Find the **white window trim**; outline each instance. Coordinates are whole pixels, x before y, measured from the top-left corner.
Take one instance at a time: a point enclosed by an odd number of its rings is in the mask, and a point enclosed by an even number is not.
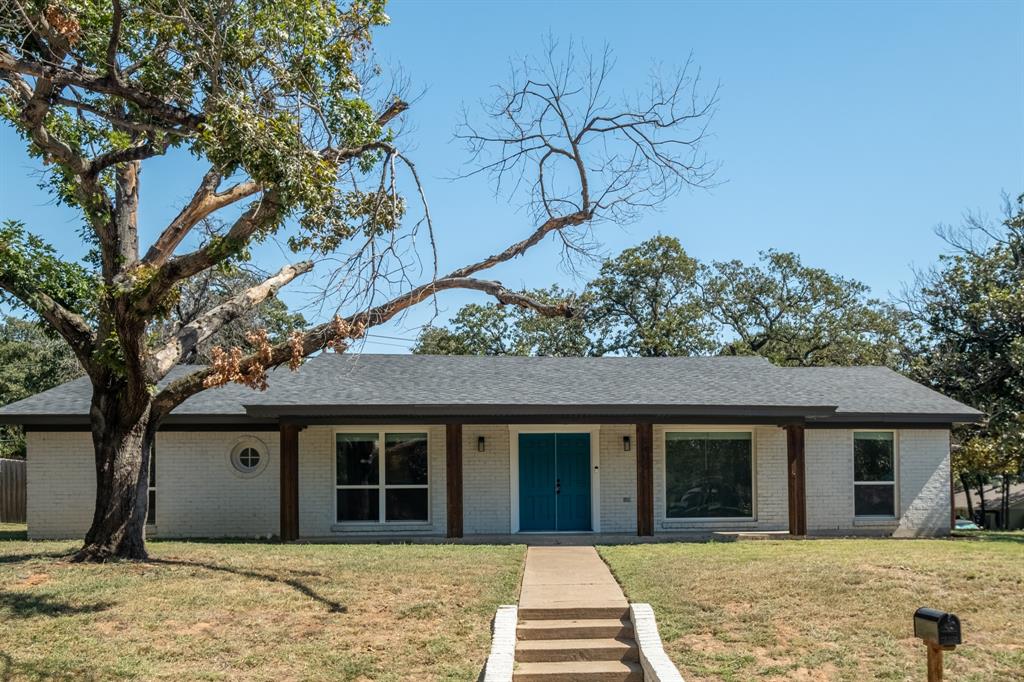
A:
[[[147,504],[148,506],[149,494],[153,494],[154,507],[156,507],[156,503],[159,499],[159,495],[157,491],[157,486],[153,484],[153,476],[147,476]],[[159,465],[159,460],[156,456],[157,447],[156,447],[155,439],[150,455],[152,468],[154,471]],[[150,511],[147,506],[147,517],[145,525],[148,529],[152,530],[157,527],[157,522],[150,522]]]
[[[851,495],[852,516],[855,521],[869,522],[875,521],[883,522],[888,521],[895,521],[899,519],[900,500],[900,483],[899,430],[881,428],[877,429],[856,429],[851,432],[850,443],[850,451],[851,457],[850,462],[854,493],[858,485],[893,485],[893,514],[857,515],[856,510],[856,494]],[[893,437],[893,481],[856,481],[855,443],[857,433],[891,433]]]
[[[229,469],[236,478],[249,479],[259,476],[267,467],[269,463],[269,448],[263,440],[254,436],[247,435],[238,439],[227,452],[227,464]],[[248,470],[243,470],[236,465],[236,458],[245,448],[252,448],[260,454],[260,461],[255,468]]]
[[[331,448],[332,489],[332,507],[331,528],[336,529],[357,529],[393,527],[423,527],[433,525],[433,506],[432,493],[434,488],[433,473],[431,462],[431,431],[428,425],[381,425],[353,426],[333,429]],[[427,484],[400,484],[390,485],[386,484],[385,465],[385,433],[424,433],[427,438]],[[337,435],[357,433],[377,433],[379,453],[378,462],[378,485],[337,485]],[[375,489],[379,491],[378,500],[378,521],[338,521],[337,491],[344,489]],[[427,489],[427,520],[386,520],[386,489]]]
[[[588,434],[590,441],[591,508],[591,531],[542,531],[537,534],[561,534],[600,533],[601,510],[600,489],[600,424],[527,425],[509,424],[510,444],[510,525],[511,533],[530,533],[526,531],[520,531],[519,500],[519,434],[539,433]]]
[[[755,426],[737,425],[702,425],[687,424],[683,425],[657,425],[660,429],[662,453],[661,462],[662,521],[664,527],[681,528],[689,524],[707,525],[712,524],[728,525],[738,523],[749,523],[758,521],[758,453],[757,434]],[[724,517],[668,517],[667,478],[667,434],[679,432],[729,432],[750,433],[751,439],[752,514],[748,516]]]

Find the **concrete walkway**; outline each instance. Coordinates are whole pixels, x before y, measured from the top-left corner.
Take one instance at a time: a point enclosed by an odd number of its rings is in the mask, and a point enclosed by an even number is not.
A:
[[[622,591],[593,546],[532,547],[528,549],[518,611],[519,619],[513,678],[514,682],[642,682],[643,674],[627,601]]]
[[[620,587],[593,546],[564,546],[560,547],[528,547],[527,556],[519,603],[520,618],[527,619],[558,618],[620,618],[628,613],[628,603]]]

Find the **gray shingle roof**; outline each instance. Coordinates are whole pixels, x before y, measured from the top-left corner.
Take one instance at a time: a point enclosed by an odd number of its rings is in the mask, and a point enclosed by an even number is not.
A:
[[[204,391],[185,402],[170,416],[168,423],[275,421],[279,416],[344,417],[569,415],[576,416],[692,416],[805,418],[809,421],[918,421],[944,423],[978,420],[980,413],[883,367],[813,368],[781,368],[761,358],[710,357],[688,358],[552,358],[321,354],[295,372],[280,368],[271,373],[266,393],[235,385]],[[0,409],[0,421],[42,424],[54,419],[81,420],[87,415],[90,389],[88,380],[80,379]],[[180,376],[192,368],[178,367],[170,378]]]

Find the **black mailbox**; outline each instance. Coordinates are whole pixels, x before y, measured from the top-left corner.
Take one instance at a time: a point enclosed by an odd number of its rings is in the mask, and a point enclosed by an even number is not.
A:
[[[961,645],[961,628],[959,619],[956,615],[930,608],[918,608],[914,616],[914,632],[915,636],[927,642],[943,647]]]

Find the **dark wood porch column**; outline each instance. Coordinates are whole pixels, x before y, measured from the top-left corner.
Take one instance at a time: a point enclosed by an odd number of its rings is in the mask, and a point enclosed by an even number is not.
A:
[[[293,541],[299,539],[299,507],[298,438],[300,428],[297,424],[280,423],[280,539],[284,542]]]
[[[807,531],[806,526],[805,450],[805,429],[803,425],[788,425],[785,427],[787,434],[789,522],[789,533],[795,535],[805,535]]]
[[[447,504],[447,538],[461,538],[463,534],[463,459],[462,424],[446,424],[446,482]]]
[[[637,536],[653,536],[653,509],[654,505],[653,494],[653,425],[649,423],[637,423],[636,428],[637,506]]]

